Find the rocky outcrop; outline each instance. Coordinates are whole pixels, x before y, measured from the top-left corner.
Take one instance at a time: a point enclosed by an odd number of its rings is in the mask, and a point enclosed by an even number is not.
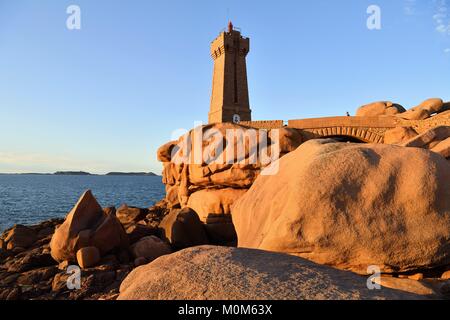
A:
[[[235,201],[245,194],[248,189],[241,189],[225,188],[223,189],[206,189],[195,192],[189,198],[187,206],[193,209],[198,214],[201,221],[205,223],[224,222],[231,222],[231,207]]]
[[[139,224],[131,224],[133,225],[127,227],[126,231],[129,241],[130,245],[134,244],[136,242],[140,239],[144,237],[151,236],[158,236],[160,233],[158,228],[157,227],[145,224],[141,224],[137,223]]]
[[[236,234],[231,217],[231,207],[235,201],[241,197],[248,189],[241,189],[225,188],[223,189],[206,189],[195,192],[189,198],[187,206],[192,209],[198,214],[200,219],[204,224],[205,229],[209,239],[209,243],[213,244],[236,245]]]
[[[135,259],[136,258],[145,258],[148,262],[152,261],[162,255],[170,254],[171,250],[170,246],[159,238],[155,236],[149,236],[141,239],[137,242],[131,247],[131,251]]]
[[[99,263],[101,258],[99,249],[96,247],[84,247],[80,249],[77,252],[76,256],[78,265],[82,268],[86,268],[93,267]]]
[[[300,131],[296,129],[284,127],[285,128],[281,128],[274,130],[269,130],[268,134],[273,144],[278,142],[279,154],[279,158],[286,154],[293,151],[298,148],[299,145],[305,141]]]
[[[120,223],[126,227],[135,224],[144,219],[145,219],[148,213],[148,209],[143,208],[131,207],[125,204],[124,204],[118,208],[116,212],[116,216],[120,222]]]
[[[162,257],[147,265],[139,267],[132,271],[121,284],[118,300],[265,300],[326,300],[419,299],[423,297],[405,292],[383,288],[383,290],[369,290],[366,284],[368,279],[348,272],[316,264],[301,258],[278,253],[238,248],[206,246],[187,249]]]
[[[433,119],[449,119],[450,117],[450,102],[446,102],[448,103],[445,103],[442,110],[445,110],[433,116]]]
[[[139,209],[148,212],[143,220],[129,224],[130,233],[126,234],[134,244],[129,250],[114,250],[110,253],[101,254],[99,247],[103,247],[103,240],[109,240],[114,244],[116,240],[114,234],[104,231],[105,238],[97,236],[95,240],[99,246],[83,246],[76,253],[76,261],[70,262],[66,260],[60,263],[53,259],[50,253],[50,242],[57,226],[62,226],[66,221],[59,219],[47,221],[35,226],[16,226],[4,232],[0,237],[2,241],[0,249],[0,300],[57,299],[71,300],[90,299],[104,299],[111,300],[117,297],[120,284],[127,274],[137,265],[148,263],[154,257],[171,252],[169,245],[157,238],[147,239],[141,239],[149,235],[148,229],[158,235],[158,225],[167,211],[164,200],[147,209]],[[92,208],[98,209],[94,201],[85,202],[94,199],[87,197],[76,206],[76,215],[72,217],[72,226],[81,223],[75,220],[80,216],[85,222],[87,214],[79,212],[83,208],[89,212]],[[79,289],[73,290],[67,287],[67,281],[71,275],[68,268],[76,268],[78,264],[81,268],[81,285]],[[111,220],[103,219],[97,223],[95,230],[110,229]],[[85,235],[82,230],[78,240],[86,244],[93,234],[88,231]],[[114,215],[115,208],[104,208],[102,215]],[[7,249],[9,243],[20,243],[21,247],[12,245]],[[33,238],[33,242],[25,239],[29,237]],[[15,242],[10,241],[15,238]],[[139,257],[133,260],[135,256]]]
[[[436,127],[450,117],[450,105],[439,99],[430,99],[407,111],[402,106],[389,102],[379,102],[361,107],[356,114],[363,117],[385,117],[378,122],[400,126],[385,133],[383,142],[392,146],[341,144],[330,141],[311,141],[299,146],[307,139],[315,139],[318,135],[351,134],[332,125],[324,131],[284,128],[260,131],[241,125],[227,123],[208,125],[193,129],[186,135],[159,148],[158,159],[163,163],[166,197],[150,209],[126,206],[102,208],[88,190],[63,221],[46,222],[38,226],[16,226],[0,236],[0,299],[115,299],[122,281],[132,269],[139,266],[123,283],[121,298],[206,299],[382,299],[450,296],[449,269],[449,174],[450,148],[450,127]],[[368,291],[366,270],[369,265],[379,266],[385,274],[378,283],[396,290]],[[81,266],[81,289],[71,290],[67,286],[67,267]],[[236,224],[240,246],[285,252],[291,255],[238,248],[220,248],[200,245],[211,244],[237,246]],[[203,147],[200,163],[184,146],[190,144]],[[381,143],[385,126],[381,125],[367,134]],[[266,175],[271,163],[280,165],[279,175]],[[362,126],[367,119],[338,119],[343,121]],[[350,270],[366,275],[363,277],[324,265]],[[195,136],[196,130],[205,138],[200,143]],[[228,130],[240,132],[229,140]],[[260,126],[283,126],[280,121]],[[266,153],[266,162],[259,156]]]
[[[431,150],[432,151],[439,154],[448,159],[450,159],[450,137],[437,143]]]
[[[193,246],[208,244],[209,240],[205,229],[196,212],[189,208],[185,208],[183,209],[173,209],[162,221],[159,227],[162,231],[162,238],[167,240],[176,249],[181,249]]]
[[[25,226],[21,225],[15,225],[6,235],[4,239],[2,239],[2,243],[1,248],[8,250],[21,250],[25,249],[29,247],[37,240],[37,236],[35,231]]]
[[[400,291],[407,292],[429,298],[434,299],[448,299],[450,291],[450,282],[446,281],[443,279],[427,279],[427,280],[407,278],[389,277],[375,277],[373,282],[380,285],[384,288],[389,288]]]
[[[384,143],[387,144],[399,144],[409,140],[417,136],[419,134],[411,127],[397,127],[386,131],[384,135]]]
[[[87,244],[94,246],[98,248],[102,256],[106,255],[114,250],[119,252],[122,250],[127,250],[129,245],[129,241],[124,229],[114,214],[109,214],[105,212],[104,217],[100,220],[99,224],[93,231],[87,239]]]
[[[412,108],[405,112],[400,114],[399,117],[408,120],[423,120],[429,118],[433,114],[441,112],[443,108],[444,104],[442,99],[436,98],[433,98],[426,100],[417,106]]]
[[[158,149],[158,160],[163,162],[163,182],[166,186],[166,199],[169,208],[180,209],[188,206],[197,213],[204,224],[214,242],[225,244],[235,241],[235,235],[230,216],[230,207],[253,183],[260,173],[270,162],[259,161],[258,153],[263,151],[270,156],[279,157],[296,149],[303,141],[302,136],[298,130],[286,128],[268,131],[265,138],[259,132],[251,128],[231,123],[219,123],[221,124],[208,125],[193,129],[178,140],[167,143]],[[196,149],[200,144],[203,148],[200,154],[200,161],[196,161],[194,154]],[[198,137],[204,138],[201,144]],[[229,139],[230,132],[235,135]],[[268,141],[264,146],[261,141]]]
[[[166,186],[169,204],[178,204],[182,207],[187,205],[190,195],[200,190],[211,188],[219,189],[230,188],[245,189],[251,186],[261,170],[271,162],[261,163],[256,154],[261,147],[258,134],[254,129],[247,127],[229,123],[207,125],[191,130],[187,135],[183,136],[177,141],[170,142],[160,147],[158,151],[158,160],[164,163],[163,182]],[[266,150],[268,155],[272,150],[272,145],[279,140],[277,149],[281,155],[295,150],[302,142],[302,136],[296,129],[278,129],[276,140],[273,132],[269,130],[267,134],[267,145]],[[206,154],[210,151],[208,156],[201,157],[200,162],[196,161],[194,154],[198,144],[196,135],[203,137],[208,135],[212,136],[216,132],[224,139],[219,142],[211,138],[205,139],[201,145]],[[236,133],[235,138],[225,139],[228,132]],[[215,148],[220,142],[223,149]],[[238,150],[243,146],[243,152],[239,154]],[[231,164],[227,164],[227,160],[232,160]],[[233,156],[228,156],[230,151]]]
[[[319,263],[364,273],[369,265],[378,265],[383,272],[401,272],[418,269],[428,269],[450,264],[450,164],[437,154],[421,149],[377,144],[369,145],[337,143],[330,139],[309,141],[279,160],[279,174],[271,176],[260,176],[248,192],[235,203],[232,210],[233,221],[237,232],[238,246],[284,252],[301,256]]]
[[[428,149],[436,146],[440,142],[446,140],[450,135],[450,126],[439,126],[431,129],[404,142],[399,145],[406,147],[424,148]]]
[[[406,111],[401,105],[393,103],[389,101],[378,101],[380,102],[375,102],[362,106],[357,109],[356,116],[365,117],[376,116],[395,115]]]
[[[410,127],[396,127],[385,132],[384,139],[384,143],[389,144],[394,144],[406,147],[410,147],[427,149],[439,154],[445,158],[450,159],[450,126],[437,126],[423,132],[420,134]]]
[[[129,244],[127,236],[123,227],[120,222],[116,217],[113,210],[103,210],[95,199],[90,190],[87,190],[81,197],[75,206],[68,214],[63,224],[57,228],[50,243],[51,254],[54,259],[59,262],[66,261],[76,261],[76,254],[78,250],[84,247],[96,247],[103,256],[115,249],[118,250],[127,250]]]
[[[450,159],[450,126],[437,126],[426,131],[421,134],[416,135],[405,141],[399,143],[397,144],[406,147],[410,147],[427,149],[439,154],[445,158]]]
[[[439,98],[431,98],[424,101],[418,105],[407,110],[400,105],[387,101],[374,102],[363,106],[357,109],[356,116],[364,117],[377,116],[394,116],[406,120],[424,120],[449,110],[450,106],[449,102],[445,103]]]

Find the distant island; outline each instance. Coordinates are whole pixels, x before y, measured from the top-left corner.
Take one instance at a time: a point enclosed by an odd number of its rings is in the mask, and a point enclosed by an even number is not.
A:
[[[0,175],[60,175],[81,176],[98,176],[102,175],[107,176],[160,176],[152,172],[109,172],[105,174],[93,174],[88,172],[80,171],[58,171],[54,173],[0,173]]]
[[[92,175],[91,173],[82,171],[58,171],[53,174],[55,175]]]
[[[147,172],[149,173],[143,172],[110,172],[105,175],[110,176],[156,176],[158,175],[152,172]]]

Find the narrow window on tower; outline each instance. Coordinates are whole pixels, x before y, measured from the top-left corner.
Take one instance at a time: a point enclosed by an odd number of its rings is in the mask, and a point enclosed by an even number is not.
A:
[[[234,103],[238,103],[238,92],[237,75],[237,64],[235,59],[234,64]]]

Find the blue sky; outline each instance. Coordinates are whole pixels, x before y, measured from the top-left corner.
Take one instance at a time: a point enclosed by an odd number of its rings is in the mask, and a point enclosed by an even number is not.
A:
[[[160,171],[161,167],[156,160],[156,148],[170,139],[173,131],[179,128],[191,129],[195,121],[207,121],[211,86],[212,61],[209,55],[209,44],[231,19],[251,41],[251,51],[247,58],[250,98],[254,119],[290,119],[337,115],[354,112],[358,106],[372,101],[389,100],[397,102],[409,108],[430,97],[440,97],[450,101],[450,0],[353,0],[275,1],[253,0],[239,1],[173,0],[169,1],[43,0],[0,0],[0,172],[50,172],[58,170],[83,170],[99,173],[110,171]],[[81,30],[67,30],[66,25],[66,8],[73,3],[81,8]],[[367,7],[373,3],[381,8],[381,30],[367,30]]]

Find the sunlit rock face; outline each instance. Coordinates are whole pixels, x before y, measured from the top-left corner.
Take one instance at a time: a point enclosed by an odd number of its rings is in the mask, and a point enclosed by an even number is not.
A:
[[[377,265],[385,272],[432,268],[450,264],[450,164],[440,155],[423,149],[379,144],[358,144],[336,143],[332,140],[312,140],[303,144],[295,151],[279,159],[279,174],[271,176],[259,176],[249,191],[234,204],[232,211],[233,222],[237,232],[239,247],[257,248],[294,254],[324,264],[365,274],[369,265]]]

